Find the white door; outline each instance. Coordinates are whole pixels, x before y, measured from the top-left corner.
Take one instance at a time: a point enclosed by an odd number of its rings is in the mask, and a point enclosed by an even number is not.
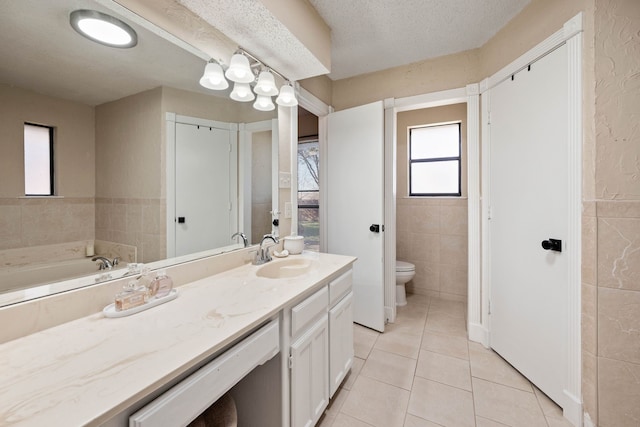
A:
[[[383,147],[384,139],[383,102],[377,102],[332,113],[328,117],[327,167],[329,171],[327,178],[327,250],[331,253],[354,256],[358,258],[353,267],[353,321],[362,325],[382,332],[384,328],[384,241],[383,234],[384,216]]]
[[[192,253],[228,245],[232,243],[230,237],[233,232],[232,225],[231,158],[237,150],[231,149],[232,133],[228,130],[213,127],[176,123],[176,152],[175,156],[176,168],[176,256]]]
[[[490,98],[491,107],[490,120],[491,143],[490,200],[491,282],[490,309],[490,346],[562,407],[567,376],[568,266],[567,252],[578,249],[565,246],[568,233],[568,144],[567,53],[563,46],[515,75],[491,89]],[[543,249],[542,242],[551,238],[563,241],[562,252]]]

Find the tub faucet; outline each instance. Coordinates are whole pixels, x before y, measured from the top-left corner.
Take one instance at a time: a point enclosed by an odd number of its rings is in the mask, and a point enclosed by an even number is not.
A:
[[[271,234],[267,234],[263,236],[259,249],[253,262],[254,265],[259,265],[263,264],[272,260],[271,254],[269,252],[270,245],[263,248],[264,241],[268,240],[272,240],[275,244],[279,244],[279,239]]]
[[[120,258],[116,257],[112,260],[108,260],[110,259],[100,256],[96,256],[92,258],[92,261],[99,261],[99,270],[104,270],[111,269],[117,265],[119,264],[119,259]]]
[[[237,236],[241,237],[243,241],[243,244],[245,248],[248,247],[248,240],[246,236],[243,232],[235,232],[231,237],[232,239]]]

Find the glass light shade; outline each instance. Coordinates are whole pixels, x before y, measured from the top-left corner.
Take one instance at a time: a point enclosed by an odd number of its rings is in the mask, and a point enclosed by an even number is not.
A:
[[[234,88],[230,95],[231,99],[242,102],[248,102],[254,100],[255,96],[252,91],[248,83],[234,83]]]
[[[298,102],[296,98],[294,88],[287,84],[286,84],[281,87],[279,96],[277,97],[276,102],[279,105],[285,107],[290,107],[298,105]]]
[[[210,62],[206,65],[204,73],[199,82],[201,86],[209,89],[216,90],[223,90],[228,88],[230,83],[225,79],[222,68],[218,63]]]
[[[250,83],[254,81],[255,77],[250,67],[248,58],[241,54],[234,54],[231,59],[229,67],[225,73],[226,78],[234,82],[239,83]]]
[[[272,101],[270,96],[258,95],[256,100],[254,104],[253,105],[254,108],[261,111],[271,111],[275,109],[275,106]]]
[[[274,76],[271,72],[267,71],[262,71],[259,75],[254,91],[258,95],[269,96],[273,96],[278,95],[278,90],[275,84]]]
[[[134,47],[137,43],[137,34],[131,27],[122,21],[111,16],[94,10],[76,10],[70,14],[70,24],[78,33],[91,40],[107,46],[121,48],[129,48]]]

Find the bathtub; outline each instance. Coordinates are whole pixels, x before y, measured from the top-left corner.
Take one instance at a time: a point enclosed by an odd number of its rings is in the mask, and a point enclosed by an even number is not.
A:
[[[60,281],[99,273],[97,263],[92,261],[91,258],[80,258],[60,261],[1,268],[0,271],[0,292],[6,292],[19,290],[48,283]]]

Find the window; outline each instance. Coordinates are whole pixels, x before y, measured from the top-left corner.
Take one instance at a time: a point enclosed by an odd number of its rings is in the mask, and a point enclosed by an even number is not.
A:
[[[25,195],[44,196],[50,196],[54,194],[53,163],[53,128],[45,126],[25,123],[24,128],[24,158],[25,180]]]
[[[461,196],[461,150],[460,123],[454,123],[413,128],[409,128],[409,196]]]
[[[310,250],[319,251],[319,152],[319,146],[317,136],[307,140],[301,140],[298,145],[298,235],[304,236],[305,246],[305,250]]]

